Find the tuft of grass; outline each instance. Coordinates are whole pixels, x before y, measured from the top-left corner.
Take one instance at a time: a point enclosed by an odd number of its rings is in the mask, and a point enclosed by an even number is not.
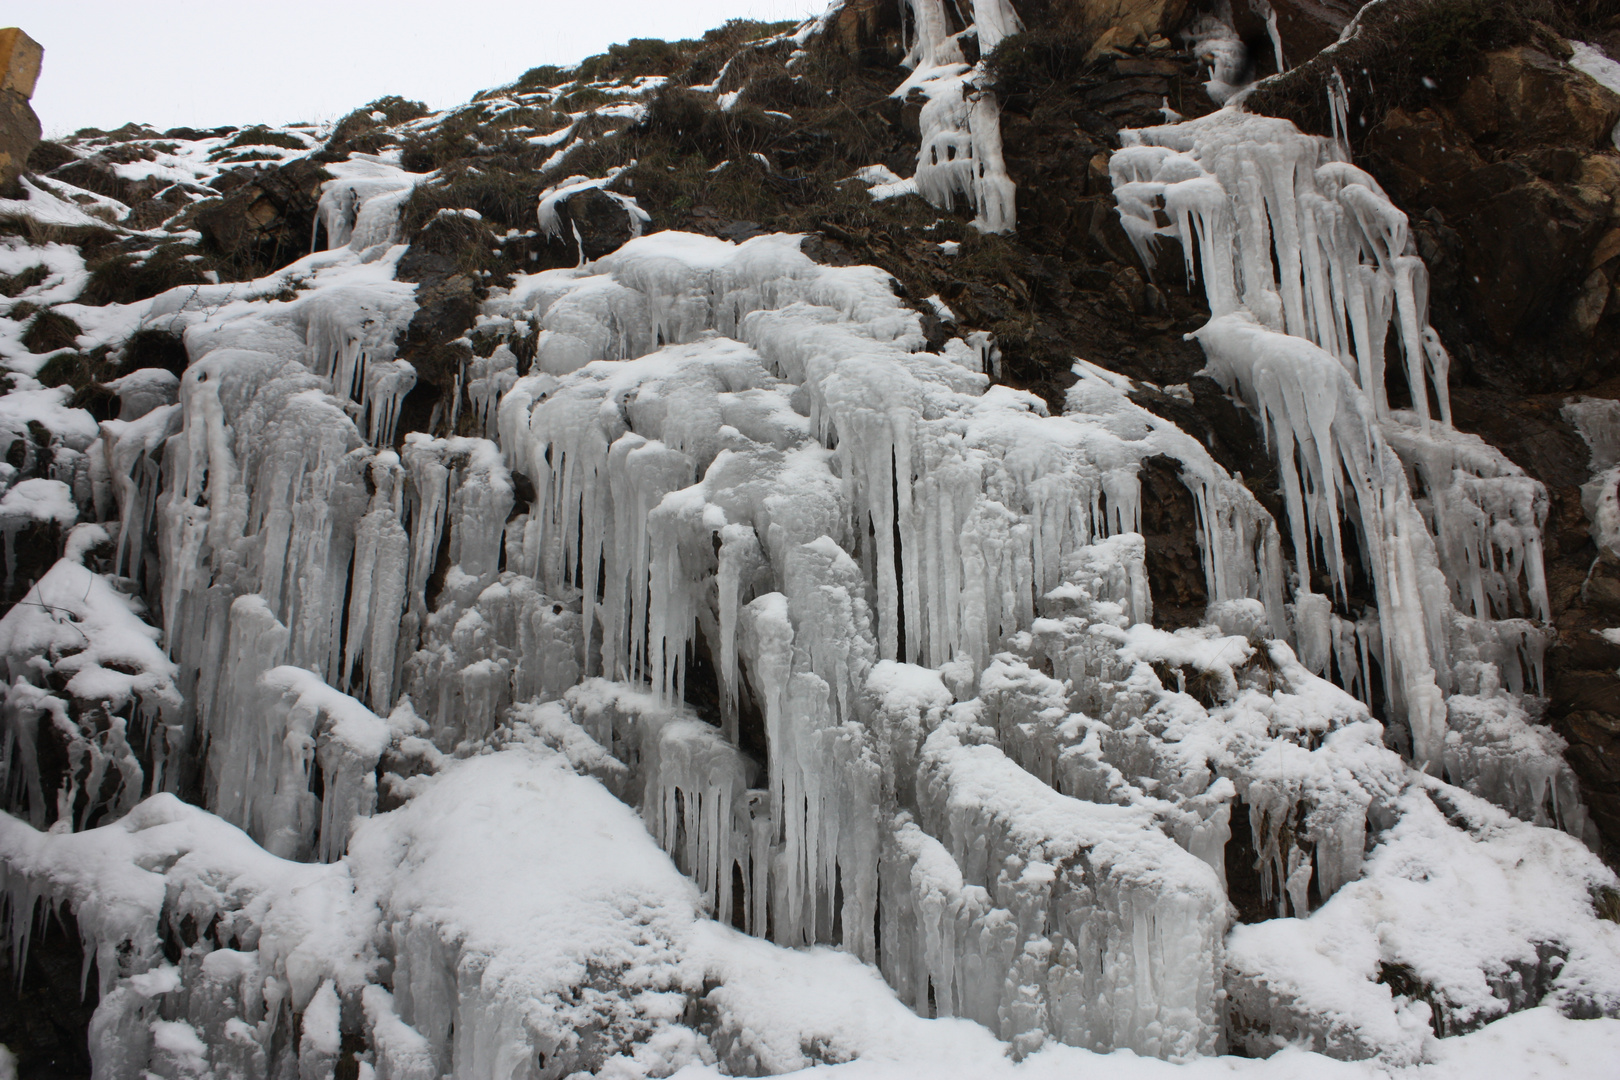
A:
[[[313,156],[316,160],[324,162],[345,160],[351,152],[377,153],[394,141],[385,124],[374,118],[368,106],[353,111],[342,118],[334,128],[324,148]]]
[[[1102,28],[1083,23],[1077,26],[1061,20],[1053,24],[1044,24],[1007,37],[994,49],[986,60],[991,82],[1004,102],[1017,95],[1038,95],[1073,82],[1086,72],[1092,62],[1090,54]]]
[[[308,148],[308,144],[303,140],[289,133],[260,125],[243,129],[225,145],[232,148],[239,147],[268,146],[294,150],[303,150]]]
[[[706,32],[692,54],[690,64],[685,73],[685,81],[692,85],[705,85],[715,80],[725,66],[739,57],[746,46],[771,39],[794,29],[798,24],[794,21],[765,22],[741,18],[729,20],[721,26]]]
[[[41,354],[74,347],[82,329],[74,320],[51,309],[38,311],[21,337],[21,343],[32,353]]]
[[[431,111],[425,103],[395,95],[389,95],[371,102],[364,108],[369,112],[380,112],[384,114],[385,122],[390,125],[397,125],[415,120],[428,115]]]
[[[488,221],[505,229],[516,228],[523,230],[533,227],[538,196],[546,182],[533,170],[493,163],[454,162],[446,169],[438,182],[420,185],[414,189],[401,211],[401,225],[404,236],[412,237],[443,209],[473,209]]]
[[[1611,922],[1620,923],[1620,890],[1609,886],[1599,886],[1592,891],[1592,898],[1594,907],[1599,918]]]
[[[518,92],[532,92],[550,89],[572,80],[572,73],[555,65],[542,65],[526,70],[510,88]]]
[[[636,38],[622,44],[611,45],[606,53],[589,57],[580,63],[574,74],[577,80],[588,83],[616,79],[625,80],[650,76],[673,76],[683,72],[688,64],[690,55],[701,44],[693,40],[668,41],[650,38]]]
[[[25,269],[13,275],[0,275],[0,296],[11,298],[16,297],[28,289],[40,285],[49,277],[50,271],[45,265],[37,265]]]
[[[78,301],[91,306],[134,303],[152,297],[176,287],[209,284],[206,271],[214,267],[208,256],[198,259],[188,257],[201,254],[195,246],[188,244],[166,244],[144,259],[123,252],[93,264],[90,277]]]
[[[477,109],[462,109],[448,115],[438,124],[429,130],[407,136],[402,142],[402,165],[411,172],[433,171],[457,160],[473,156],[476,152],[480,142],[481,111]]]
[[[129,372],[145,368],[162,368],[181,375],[190,361],[181,336],[172,332],[153,329],[144,329],[138,331],[127,340],[122,348],[120,368]]]
[[[41,383],[50,387],[67,386],[74,391],[68,402],[69,407],[86,409],[98,421],[115,418],[119,410],[119,402],[116,395],[103,384],[119,375],[119,365],[109,360],[109,349],[103,345],[89,353],[77,352],[63,352],[50,358],[35,375]]]

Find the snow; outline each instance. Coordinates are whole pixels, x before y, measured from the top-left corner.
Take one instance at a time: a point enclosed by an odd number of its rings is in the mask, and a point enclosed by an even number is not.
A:
[[[1608,874],[1593,865],[1581,871],[1563,857],[1577,843],[1559,833],[1526,825],[1466,794],[1428,780],[1412,787],[1398,799],[1399,822],[1369,855],[1365,877],[1345,887],[1308,922],[1279,920],[1237,928],[1229,939],[1235,1007],[1254,1022],[1251,1050],[1272,1038],[1328,1050],[1362,1044],[1393,1064],[1415,1064],[1431,1053],[1434,1023],[1445,1033],[1469,1030],[1504,1014],[1516,1001],[1542,998],[1583,1001],[1574,1011],[1603,1011],[1620,990],[1620,980],[1609,960],[1620,927],[1591,918],[1591,890],[1607,883]],[[1398,967],[1423,996],[1405,998],[1385,974]],[[1466,909],[1466,921],[1446,915]],[[1446,822],[1461,817],[1463,831]]]
[[[78,512],[73,500],[71,487],[61,481],[35,478],[20,481],[9,488],[0,500],[0,527],[10,538],[20,527],[33,522],[54,522],[64,527],[70,526],[76,521]]]
[[[1602,86],[1614,93],[1620,94],[1620,64],[1609,58],[1601,49],[1582,41],[1569,41],[1572,54],[1568,62],[1569,66],[1587,75]],[[1620,148],[1620,127],[1611,135],[1611,140]]]
[[[19,177],[18,182],[24,192],[24,199],[0,199],[0,216],[35,222],[40,225],[76,227],[85,226],[104,228],[108,222],[85,213],[73,202],[52,193],[48,188],[41,187],[25,177]]]

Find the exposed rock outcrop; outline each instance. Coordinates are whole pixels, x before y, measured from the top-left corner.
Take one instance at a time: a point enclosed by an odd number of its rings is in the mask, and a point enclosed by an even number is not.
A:
[[[39,120],[29,105],[41,69],[43,48],[15,26],[0,29],[0,195],[15,191],[17,179],[27,165],[30,154],[38,143],[42,132]]]

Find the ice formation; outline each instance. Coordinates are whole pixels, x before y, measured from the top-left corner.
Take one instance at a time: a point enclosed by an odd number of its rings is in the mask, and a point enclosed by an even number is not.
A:
[[[999,100],[988,82],[983,60],[971,67],[965,62],[959,38],[974,36],[980,58],[987,57],[1004,38],[1023,28],[1010,0],[973,0],[971,25],[954,34],[949,31],[945,0],[901,0],[902,13],[907,17],[908,54],[902,63],[913,71],[894,95],[901,98],[917,91],[924,99],[919,120],[922,136],[914,178],[916,191],[934,205],[949,209],[960,196],[975,212],[974,224],[983,231],[995,233],[1011,232],[1016,220],[1015,185],[1007,173],[1002,150]]]
[[[0,649],[6,658],[8,684],[3,709],[5,728],[0,750],[9,807],[25,812],[36,828],[56,821],[82,827],[107,815],[116,816],[133,807],[147,792],[163,789],[162,764],[173,761],[181,700],[174,683],[175,668],[157,644],[158,633],[140,618],[140,604],[119,590],[115,581],[85,565],[89,550],[108,541],[108,534],[100,524],[77,525],[68,537],[65,554],[0,621]],[[56,729],[68,749],[66,764],[48,767],[38,759],[41,725]],[[141,757],[156,759],[158,775],[148,777]]]
[[[1447,692],[1475,693],[1481,663],[1495,667],[1485,692],[1504,684],[1515,693],[1538,690],[1548,608],[1539,541],[1548,506],[1545,489],[1481,440],[1450,429],[1446,352],[1427,321],[1427,272],[1413,247],[1405,217],[1332,140],[1303,135],[1287,122],[1227,108],[1196,121],[1126,133],[1110,165],[1123,223],[1150,269],[1163,239],[1177,241],[1190,279],[1202,284],[1213,318],[1194,335],[1205,348],[1211,374],[1250,407],[1281,469],[1295,568],[1321,567],[1334,587],[1327,598],[1300,586],[1292,604],[1296,645],[1312,670],[1326,671],[1331,658],[1344,685],[1368,685],[1356,653],[1367,651],[1371,622],[1346,608],[1353,567],[1370,576],[1385,697],[1406,718],[1416,759],[1432,772],[1443,768]],[[1411,409],[1391,408],[1382,356],[1391,327],[1397,334]]]
[[[194,321],[179,402],[103,426],[107,481],[130,520],[113,557],[139,565],[154,543],[171,656],[151,690],[168,749],[136,755],[127,793],[165,789],[175,748],[206,741],[205,800],[259,857],[337,861],[319,888],[343,890],[389,861],[367,839],[434,818],[436,780],[474,775],[454,757],[494,748],[487,768],[580,771],[639,808],[651,836],[696,883],[684,905],[785,945],[835,944],[876,966],[919,1013],[977,1019],[1026,1055],[1048,1041],[1184,1059],[1225,1046],[1226,847],[1237,811],[1256,840],[1263,894],[1278,913],[1303,917],[1363,877],[1365,838],[1412,784],[1361,701],[1322,677],[1337,675],[1363,696],[1382,656],[1376,621],[1337,635],[1332,610],[1287,594],[1281,534],[1260,505],[1190,437],[1128,400],[1129,382],[1082,363],[1062,417],[1028,395],[988,384],[978,348],[923,352],[920,324],[873,268],[817,266],[790,235],[729,242],[668,232],[636,239],[593,265],[520,279],[488,303],[489,326],[538,325],[534,364],[483,410],[491,439],[407,436],[399,450],[377,447],[355,421],[351,359],[414,309],[381,260],[312,255],[317,288],[295,301],[243,300],[233,316]],[[243,900],[261,955],[118,974],[99,1029],[153,1040],[107,1076],[162,1058],[184,1022],[216,1056],[218,1014],[175,1011],[228,969],[280,988],[235,1018],[273,1056],[278,1008],[301,1016],[310,1068],[328,1070],[334,993],[370,1044],[376,1069],[480,1076],[520,1053],[562,1054],[570,1021],[542,1018],[533,973],[556,966],[494,941],[468,969],[447,930],[461,902],[417,879],[383,906],[391,993],[365,969],[291,968],[276,911]],[[1206,629],[1154,630],[1139,527],[1141,461],[1172,457],[1194,498],[1212,610]],[[1578,808],[1557,770],[1527,787],[1512,689],[1478,674],[1444,755],[1457,780],[1510,793],[1516,813],[1568,826]],[[1500,557],[1479,585],[1481,625],[1534,599]],[[634,1043],[663,1015],[643,1000],[590,998]],[[12,910],[78,895],[27,874]],[[700,667],[713,671],[711,723],[689,711]],[[182,812],[161,796],[104,829]],[[1244,1030],[1292,1031],[1290,1016],[1259,1011]],[[1404,1054],[1395,1035],[1354,1046],[1355,1053]],[[534,497],[519,507],[511,470],[529,477]],[[408,808],[375,817],[384,794]],[[19,680],[12,696],[48,701]],[[1405,525],[1429,533],[1412,503]]]
[[[1591,479],[1582,486],[1582,504],[1587,516],[1593,541],[1605,553],[1620,559],[1620,406],[1611,400],[1583,399],[1565,404],[1563,414],[1576,428],[1588,446]]]
[[[118,380],[119,418],[94,424],[59,392],[25,381],[0,400],[0,423],[25,465],[1,478],[0,529],[68,528],[67,553],[0,622],[6,676],[0,899],[7,942],[20,955],[42,910],[71,908],[101,985],[91,1036],[97,1078],[352,1075],[386,1079],[754,1074],[845,1064],[973,1076],[1083,1072],[1101,1051],[1145,1075],[1227,1049],[1278,1056],[1273,1066],[1361,1075],[1422,1062],[1465,1075],[1489,1040],[1460,1034],[1501,1017],[1597,1058],[1608,1044],[1561,1017],[1620,1014],[1620,932],[1592,909],[1619,881],[1579,844],[1586,822],[1558,737],[1534,722],[1549,606],[1540,545],[1547,493],[1494,450],[1450,427],[1445,352],[1426,320],[1426,278],[1399,210],[1328,141],[1228,109],[1198,121],[1128,133],[1111,166],[1123,221],[1149,269],[1173,238],[1213,312],[1198,334],[1214,377],[1249,408],[1282,476],[1282,523],[1193,437],[1135,402],[1136,383],[1081,359],[1061,410],[996,381],[999,352],[983,333],[927,349],[921,319],[877,267],[818,265],[792,236],[637,235],[610,255],[492,289],[477,327],[502,342],[464,368],[445,437],[397,428],[416,374],[394,351],[417,309],[416,286],[396,281],[398,210],[424,175],[363,154],[335,166],[319,202],[327,246],[262,282],[179,289],[144,303],[130,322],[184,334],[183,376],[145,369]],[[992,232],[1014,223],[993,95],[961,58],[966,33],[984,56],[1020,23],[1006,0],[974,3],[972,24],[953,34],[943,0],[907,0],[909,91],[925,96],[916,190],[941,207],[963,195]],[[1190,497],[1209,606],[1200,626],[1154,627],[1142,489],[1146,461],[1170,461]],[[1615,418],[1589,402],[1572,405],[1593,452],[1595,534],[1614,524]],[[570,178],[537,206],[541,230],[558,231],[565,196],[610,181]],[[1235,84],[1247,64],[1219,34],[1205,42],[1217,80]],[[1394,330],[1410,409],[1391,405],[1382,357]],[[28,420],[52,433],[51,476],[38,476]],[[70,748],[65,768],[37,760],[42,724]],[[639,230],[647,220],[631,198],[609,192]]]
[[[327,171],[335,177],[323,183],[316,214],[317,230],[311,244],[319,245],[320,231],[324,230],[327,249],[349,246],[359,252],[398,240],[398,217],[400,209],[418,184],[432,179],[434,174],[412,174],[402,169],[395,163],[377,155],[355,154],[345,161],[328,166]]]

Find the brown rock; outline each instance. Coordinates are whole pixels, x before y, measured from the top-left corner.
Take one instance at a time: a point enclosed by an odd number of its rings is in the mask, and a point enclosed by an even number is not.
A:
[[[1336,41],[1349,21],[1367,0],[1270,0],[1270,6],[1275,15],[1278,35],[1281,42],[1285,68],[1305,62]]]
[[[1607,307],[1611,285],[1609,278],[1602,269],[1593,269],[1582,284],[1572,307],[1571,316],[1571,327],[1579,336],[1588,337],[1594,332]]]
[[[317,165],[307,160],[295,160],[288,165],[259,171],[224,198],[197,205],[194,221],[208,248],[234,262],[243,273],[262,273],[285,266],[310,250],[321,183],[330,177]]]
[[[1583,280],[1591,247],[1605,219],[1566,188],[1538,180],[1532,181],[1478,201],[1464,240],[1471,252],[1465,263],[1478,269],[1473,287],[1480,315],[1498,342],[1503,344],[1567,301],[1570,286]]]
[[[1094,51],[1099,53],[1108,48],[1124,48],[1138,42],[1148,42],[1154,38],[1167,36],[1179,26],[1188,7],[1187,0],[1053,0],[1046,25],[1067,25],[1078,28],[1105,28],[1098,37]]]
[[[42,64],[43,48],[17,27],[0,28],[0,91],[9,91],[29,100],[35,88]]]
[[[617,249],[636,233],[624,207],[598,188],[587,188],[558,203],[558,215],[562,229],[561,241],[579,249],[586,260],[593,261]]]
[[[15,194],[16,183],[42,133],[40,122],[28,104],[39,75],[43,49],[18,28],[0,28],[0,192]]]
[[[1620,155],[1605,153],[1580,154],[1555,145],[1577,128],[1546,120],[1546,138],[1556,144],[1527,146],[1516,156],[1487,163],[1471,134],[1470,124],[1484,124],[1480,94],[1468,114],[1428,108],[1412,112],[1395,107],[1366,139],[1368,157],[1399,203],[1419,217],[1425,207],[1435,207],[1459,243],[1458,279],[1469,298],[1469,310],[1499,347],[1507,347],[1519,335],[1559,319],[1580,337],[1590,337],[1607,308],[1607,274],[1591,275],[1620,250],[1620,235],[1605,239],[1620,200]],[[1521,108],[1515,104],[1489,116],[1493,123]],[[1609,104],[1620,117],[1620,96],[1609,94]],[[1517,93],[1531,76],[1506,83]],[[1513,53],[1534,53],[1551,65],[1557,63],[1532,49]],[[1607,124],[1608,111],[1597,117]]]
[[[1620,96],[1538,48],[1522,46],[1485,55],[1483,72],[1470,80],[1457,102],[1457,115],[1465,127],[1478,138],[1510,144],[1562,144],[1593,148],[1607,141],[1620,115]]]
[[[42,131],[40,123],[24,96],[13,91],[0,89],[0,192],[9,192],[13,194],[17,179],[25,168],[28,157],[38,142]]]
[[[1396,108],[1389,110],[1382,124],[1367,137],[1367,150],[1387,161],[1391,175],[1387,178],[1396,195],[1404,202],[1445,202],[1451,188],[1485,165],[1468,138],[1448,117],[1429,108],[1412,113]]]
[[[847,0],[833,16],[828,31],[828,37],[844,55],[855,57],[868,50],[882,48],[886,43],[898,48],[901,25],[899,5],[887,0]]]
[[[1589,259],[1588,265],[1594,269],[1604,265],[1620,253],[1620,228],[1612,228],[1598,240]]]

